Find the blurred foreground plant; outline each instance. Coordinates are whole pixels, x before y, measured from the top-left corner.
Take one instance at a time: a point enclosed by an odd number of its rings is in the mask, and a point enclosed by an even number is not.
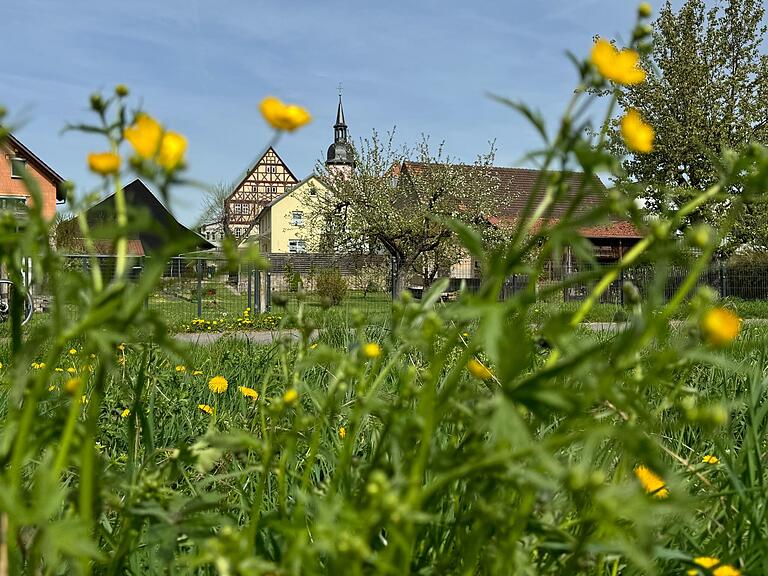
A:
[[[594,131],[589,88],[609,90],[615,99],[624,84],[643,81],[636,63],[648,10],[642,6],[632,46],[620,51],[599,43],[590,60],[577,61],[581,82],[553,134],[530,108],[513,103],[542,134],[544,149],[531,155],[543,171],[510,239],[490,251],[467,225],[443,220],[483,269],[481,290],[443,306],[438,301],[447,284],[437,282],[418,304],[406,295],[395,304],[391,325],[383,329],[353,317],[351,325],[330,325],[313,344],[314,327],[301,306],[283,319],[298,328],[299,338],[261,349],[228,341],[221,349],[179,350],[141,304],[163,274],[162,258],[133,285],[125,277],[127,208],[119,202],[114,240],[123,265],[107,280],[95,264],[90,275],[64,271],[46,239],[47,229],[35,207],[20,234],[3,225],[0,258],[20,286],[20,255],[35,254],[36,275],[46,273],[56,292],[51,318],[24,335],[14,323],[4,424],[0,433],[0,507],[4,542],[0,563],[10,573],[142,574],[178,570],[204,574],[650,574],[767,572],[765,437],[768,427],[763,342],[740,337],[741,323],[696,285],[724,231],[706,230],[689,238],[691,271],[670,298],[664,299],[664,273],[682,250],[673,233],[688,213],[714,199],[736,178],[754,194],[768,187],[768,155],[762,146],[728,158],[719,181],[666,218],[647,225],[637,203],[643,183],[611,190],[600,205],[577,211],[596,173],[620,174],[619,160],[608,153],[604,141],[614,104]],[[79,128],[108,137],[109,150],[89,163],[119,193],[124,163],[115,159],[127,138],[134,152],[127,168],[155,182],[165,195],[183,171],[184,140],[144,114],[128,115],[123,87],[113,97],[91,99],[102,124]],[[645,295],[626,287],[631,306],[626,329],[603,337],[589,333],[579,325],[622,269],[643,260],[654,263],[660,279]],[[563,283],[539,284],[544,268],[569,245],[586,264],[579,280],[592,281],[594,288],[575,312],[555,315],[539,327],[530,322],[536,301],[567,287]],[[612,218],[628,219],[646,235],[607,270],[598,266],[579,229]],[[634,118],[627,129],[628,146],[652,149],[654,134],[642,118]],[[81,360],[58,394],[56,368],[71,347]],[[510,274],[527,274],[528,286],[502,302],[497,295]],[[561,173],[576,166],[582,171],[580,188],[570,197]],[[690,319],[678,328],[670,323],[683,309]],[[294,129],[271,117],[276,108],[263,111],[276,128]],[[551,218],[554,204],[566,205],[565,217]],[[34,199],[40,198],[33,179],[25,179]],[[167,256],[184,250],[168,240]]]

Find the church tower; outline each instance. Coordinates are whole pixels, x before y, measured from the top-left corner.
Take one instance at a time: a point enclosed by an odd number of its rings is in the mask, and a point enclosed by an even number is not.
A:
[[[351,172],[354,167],[354,150],[348,138],[347,125],[345,120],[341,94],[339,94],[339,100],[337,112],[336,122],[334,126],[334,141],[329,147],[327,153],[326,166],[330,172],[336,172],[347,173]]]

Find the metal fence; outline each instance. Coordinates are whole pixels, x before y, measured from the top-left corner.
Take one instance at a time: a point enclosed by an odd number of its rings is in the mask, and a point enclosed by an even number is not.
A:
[[[345,313],[355,310],[368,315],[388,315],[391,309],[392,289],[390,258],[379,255],[291,254],[264,254],[270,265],[266,271],[252,264],[242,263],[234,265],[220,254],[190,257],[179,256],[167,261],[160,282],[144,304],[149,309],[155,311],[173,325],[198,329],[215,328],[221,324],[260,327],[271,327],[268,318],[263,325],[257,322],[259,314],[282,315],[286,309],[295,310],[301,302],[307,314],[332,310]],[[106,281],[115,274],[116,256],[100,255],[94,258],[86,255],[69,255],[64,257],[65,269],[88,273],[95,262]],[[149,256],[129,256],[128,280],[138,281],[151,261]],[[52,298],[44,281],[33,289],[37,310],[44,311]]]
[[[391,311],[395,280],[392,260],[386,255],[269,254],[264,256],[270,263],[268,270],[260,270],[256,266],[242,263],[234,267],[222,256],[180,257],[167,260],[161,280],[144,305],[156,312],[172,325],[180,328],[215,329],[221,324],[246,328],[270,328],[269,319],[260,325],[256,320],[262,312],[281,316],[287,309],[296,310],[300,303],[306,314],[349,313],[354,310],[364,315],[372,322],[386,318]],[[752,266],[715,260],[698,279],[697,284],[709,286],[722,296],[753,300],[768,300],[768,266]],[[665,299],[670,299],[688,275],[690,267],[674,266],[662,269],[646,264],[622,271],[601,296],[600,303],[624,305],[625,294],[622,288],[625,281],[632,282],[644,298],[653,290]],[[536,280],[537,293],[551,301],[580,301],[590,293],[600,276],[575,266],[567,267],[550,264]],[[478,290],[482,281],[480,268],[473,262],[466,260],[446,268],[443,273],[428,275],[411,270],[404,274],[404,287],[419,299],[428,285],[441,277],[449,278],[442,300],[455,300],[461,292]],[[505,299],[530,286],[530,278],[522,273],[507,278],[499,294],[499,299]],[[90,256],[75,255],[65,257],[65,266],[70,270],[89,272],[92,262]],[[138,281],[151,260],[142,256],[129,259],[129,279]],[[104,254],[94,259],[107,281],[114,273],[116,257]],[[36,310],[44,312],[50,299],[43,283],[33,288]]]

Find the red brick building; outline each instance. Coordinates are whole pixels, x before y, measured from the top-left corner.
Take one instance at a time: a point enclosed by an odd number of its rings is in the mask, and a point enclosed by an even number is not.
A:
[[[42,209],[44,217],[48,220],[52,219],[56,212],[56,206],[66,201],[64,179],[54,170],[17,139],[14,135],[9,135],[8,140],[0,148],[0,205],[0,209],[18,209],[31,202],[30,196],[23,183],[22,176],[24,170],[36,180],[41,190],[43,204]]]

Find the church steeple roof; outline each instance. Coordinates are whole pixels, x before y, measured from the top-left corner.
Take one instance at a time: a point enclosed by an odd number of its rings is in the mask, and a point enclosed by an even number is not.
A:
[[[334,127],[334,141],[328,149],[327,154],[326,166],[354,166],[354,151],[348,137],[347,125],[345,119],[341,93],[339,93],[339,97],[336,120]]]
[[[339,127],[341,126],[346,127],[342,100],[342,96],[343,95],[339,94],[339,100],[335,127]]]

